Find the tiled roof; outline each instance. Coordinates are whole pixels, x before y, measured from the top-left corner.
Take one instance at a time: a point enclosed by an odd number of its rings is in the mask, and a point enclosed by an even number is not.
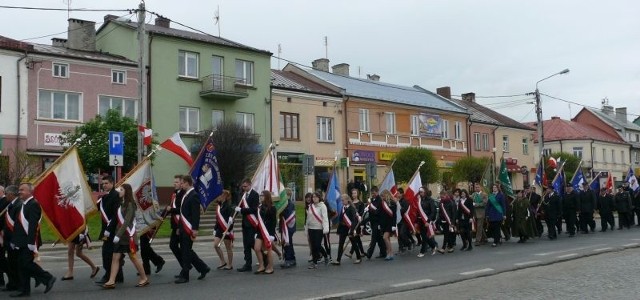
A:
[[[50,45],[38,44],[33,44],[35,52],[48,55],[61,56],[80,59],[96,61],[101,61],[107,63],[112,63],[132,65],[137,65],[137,62],[127,59],[121,56],[99,52],[100,51],[88,51],[76,50],[63,47],[59,47]]]
[[[271,56],[273,54],[268,51],[255,48],[226,39],[221,37],[184,30],[163,27],[151,24],[145,24],[145,30],[152,33],[184,39],[219,45],[261,53]],[[114,20],[110,20],[110,22],[128,27],[137,31],[137,22]],[[102,30],[109,22],[103,24],[98,31]]]
[[[640,125],[628,121],[627,119],[623,120],[617,119],[614,115],[610,115],[600,110],[592,109],[585,107],[583,108],[593,113],[604,121],[612,126],[617,130],[621,130],[623,128],[632,130],[636,131],[640,131]]]
[[[303,70],[316,77],[342,89],[347,96],[366,98],[419,107],[436,109],[450,112],[467,114],[466,109],[434,93],[427,91],[425,92],[416,88],[357,78],[335,74],[318,70],[305,68]]]
[[[552,119],[543,121],[544,139],[545,142],[564,140],[594,140],[613,143],[626,144],[626,142],[620,137],[611,135],[601,130],[594,126],[553,117]],[[535,126],[535,123],[528,123],[526,125]],[[535,136],[534,141],[537,142],[537,136]]]
[[[475,102],[468,101],[464,100],[453,99],[452,101],[457,104],[466,108],[469,113],[471,114],[470,118],[472,122],[476,122],[495,125],[512,128],[527,130],[535,130],[528,126],[499,113]]]
[[[292,72],[286,71],[275,70],[271,70],[271,86],[275,88],[283,88],[293,90],[299,90],[299,91],[316,93],[340,97],[342,95],[335,92],[321,85],[320,85]]]

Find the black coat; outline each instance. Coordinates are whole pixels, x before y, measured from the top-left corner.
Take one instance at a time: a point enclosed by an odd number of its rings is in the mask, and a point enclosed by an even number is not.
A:
[[[457,213],[456,219],[460,222],[468,221],[472,219],[474,217],[475,213],[474,207],[473,204],[473,200],[470,198],[466,198],[464,202],[460,201]],[[460,207],[464,205],[468,210],[469,210],[470,214],[466,214],[464,208]]]
[[[340,235],[348,235],[346,234],[352,235],[355,231],[358,223],[356,208],[352,205],[344,208],[343,212],[340,216],[340,222],[337,229],[337,233]],[[351,222],[351,226],[348,226],[344,219],[344,215]]]
[[[565,194],[562,200],[562,206],[563,212],[568,213],[575,213],[578,209],[578,205],[579,199],[578,201],[579,194],[575,191],[570,192],[572,193],[565,193]]]
[[[116,214],[121,202],[118,192],[113,189],[108,193],[103,195],[98,206],[101,214],[104,213],[109,221],[108,223],[102,218],[102,225],[101,230],[99,235],[99,239],[103,239],[105,231],[109,231],[111,235],[109,239],[112,239],[117,223],[117,219]]]
[[[2,212],[7,208],[10,203],[6,197],[7,196],[4,196],[0,198],[0,212]],[[4,229],[6,222],[3,222],[4,216],[3,214],[1,219],[0,217],[0,231],[2,231]]]
[[[229,221],[229,218],[233,216],[234,212],[234,207],[231,203],[230,201],[224,201],[223,203],[219,204],[218,204],[220,208],[220,212],[225,223]],[[219,230],[221,233],[223,230],[220,226],[218,222],[216,222],[214,226],[214,230]],[[228,230],[230,233],[233,229],[233,223],[231,223],[231,225],[229,229]]]
[[[182,197],[184,196],[184,192],[182,189],[178,189],[173,192],[172,196],[172,200],[175,204],[175,208],[170,207],[168,211],[171,217],[171,228],[174,229],[179,229],[180,227],[180,223],[175,221],[175,216],[179,216],[180,214],[180,208],[182,201]],[[171,206],[171,202],[169,205]]]
[[[276,218],[277,212],[277,211],[274,205],[268,208],[262,205],[261,205],[258,210],[269,235],[276,237],[276,233],[277,217]]]
[[[615,200],[616,210],[619,212],[624,212],[622,213],[630,212],[632,204],[632,200],[630,195],[628,192],[624,191],[623,192],[617,193],[615,196]]]
[[[195,189],[192,189],[184,196],[181,204],[180,209],[181,218],[183,218],[191,224],[191,229],[195,231],[199,229],[200,215],[200,198],[198,194]]]
[[[15,231],[15,224],[18,220],[17,215],[22,205],[21,199],[16,198],[13,202],[8,203],[7,210],[3,218],[0,218],[0,222],[6,224],[9,217],[14,223],[14,229]],[[5,224],[3,231],[5,249],[8,249],[8,245],[13,242],[12,240],[13,236],[13,232]]]
[[[616,208],[613,196],[612,195],[607,193],[603,196],[599,194],[598,199],[597,207],[599,211],[600,214],[612,213]]]
[[[253,228],[253,226],[249,220],[249,215],[253,215],[257,217],[256,213],[258,212],[259,200],[259,194],[255,190],[251,190],[247,195],[246,200],[248,207],[241,209],[241,213],[243,217],[242,220],[242,228]]]
[[[27,245],[37,245],[38,232],[39,222],[41,218],[41,208],[36,199],[32,197],[25,203],[21,207],[23,215],[28,223],[28,227],[24,228],[21,222],[16,218],[12,240],[12,243],[19,248],[27,247]],[[21,213],[18,209],[16,216]]]
[[[455,220],[457,213],[456,204],[454,200],[450,198],[444,198],[446,199],[441,199],[440,208],[440,220],[442,224],[447,223],[447,219],[447,215],[452,224],[448,224],[451,225],[455,225]],[[445,216],[445,212],[446,210],[446,214]]]
[[[420,204],[418,205],[421,205],[422,209],[429,220],[427,221],[431,222],[435,221],[437,215],[437,211],[435,201],[434,199],[427,197],[420,199]],[[418,211],[417,215],[419,220],[422,220],[422,216]]]
[[[579,197],[579,211],[582,213],[593,213],[596,208],[597,202],[596,196],[593,190],[588,190],[580,192]]]
[[[545,219],[555,221],[561,214],[561,201],[559,196],[554,192],[546,195],[542,202],[542,209],[545,215]]]
[[[377,209],[369,209],[369,219],[372,224],[380,224],[381,216],[384,212],[382,212],[382,199],[379,195],[371,200],[371,205],[375,207]]]

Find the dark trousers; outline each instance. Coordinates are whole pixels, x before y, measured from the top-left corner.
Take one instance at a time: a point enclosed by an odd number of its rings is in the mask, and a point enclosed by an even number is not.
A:
[[[293,244],[293,237],[294,231],[289,230],[289,238],[288,242],[286,246],[284,246],[283,254],[285,262],[294,262],[296,261],[295,252]]]
[[[1,286],[5,285],[4,274],[8,272],[8,265],[6,253],[7,252],[5,247],[0,245],[0,286]],[[0,217],[0,222],[2,222],[1,218]]]
[[[606,231],[608,229],[608,225],[610,225],[612,231],[613,230],[615,229],[615,222],[614,217],[612,212],[600,212],[601,222],[601,229],[602,231]]]
[[[424,222],[420,222],[419,228],[420,232],[420,236],[422,240],[421,248],[420,253],[426,253],[426,249],[428,245],[431,249],[434,249],[438,248],[438,245],[436,241],[434,236],[428,236],[428,231],[427,227],[422,223]]]
[[[248,268],[252,268],[252,253],[255,242],[255,235],[256,233],[254,227],[243,226],[242,229],[243,238],[244,258],[245,264],[244,266]]]
[[[140,249],[143,266],[146,274],[150,274],[150,263],[152,263],[156,266],[164,264],[164,259],[156,253],[153,249],[150,244],[150,238],[145,234],[140,237]]]
[[[463,246],[467,247],[468,249],[472,249],[472,238],[471,229],[472,229],[470,224],[469,221],[462,221],[460,225],[459,226],[459,231],[461,239],[463,243]]]
[[[343,248],[348,235],[347,233],[346,233],[339,234],[338,252],[337,261],[340,262],[343,254]]]
[[[576,230],[576,212],[574,211],[568,211],[564,212],[564,217],[566,225],[566,230],[570,235],[574,235]]]
[[[489,237],[493,237],[493,244],[497,244],[501,243],[501,225],[502,221],[489,221]]]
[[[372,257],[375,250],[377,244],[380,250],[380,256],[386,256],[386,246],[383,239],[382,233],[377,223],[371,223],[371,241],[369,247],[367,251],[367,255],[368,257]]]
[[[23,247],[17,251],[18,257],[19,275],[20,281],[20,285],[18,288],[19,291],[26,294],[30,294],[30,278],[32,277],[37,281],[35,282],[46,283],[54,277],[49,273],[43,270],[39,265],[34,262],[34,257],[33,253],[27,247]]]
[[[361,251],[363,248],[361,239],[359,235],[349,236],[352,246],[352,251],[355,252],[356,256],[357,259],[361,259],[361,258],[364,253],[365,252]]]
[[[580,215],[580,230],[585,233],[587,233],[589,229],[593,232],[595,229],[596,225],[593,216],[593,212],[581,212]]]
[[[411,242],[411,234],[409,229],[405,222],[401,221],[397,226],[398,226],[398,240],[399,250],[403,250],[410,247],[412,243]]]
[[[562,215],[559,215],[555,221],[555,225],[558,233],[562,233]]]
[[[105,270],[105,275],[102,279],[109,279],[111,272],[111,266],[113,257],[114,247],[114,243],[110,240],[104,240],[102,247],[102,263]],[[123,281],[123,271],[120,267],[118,273],[116,277],[116,281]],[[121,264],[122,267],[122,261]]]
[[[182,266],[182,255],[180,247],[180,241],[178,233],[178,229],[172,229],[170,237],[169,246],[176,259],[180,266]]]
[[[7,249],[7,267],[6,271],[8,280],[6,283],[6,288],[16,288],[20,285],[20,281],[18,271],[19,268],[18,263],[18,250],[14,249]]]
[[[557,237],[556,229],[557,219],[549,219],[549,218],[545,220],[546,222],[548,233],[548,237],[551,239],[556,239]]]
[[[199,257],[192,249],[193,241],[189,235],[181,233],[180,236],[180,247],[182,254],[182,269],[180,275],[182,278],[189,279],[189,272],[192,266],[200,273],[206,272],[209,268]]]
[[[631,214],[631,225],[638,224],[636,225],[640,226],[640,208],[636,206],[632,211]],[[638,222],[635,222],[635,220],[637,217]]]
[[[621,229],[624,227],[630,228],[631,223],[631,219],[632,217],[630,212],[618,212],[619,221],[619,227],[617,228]]]
[[[331,245],[330,238],[330,234],[324,234],[323,237],[323,246],[324,252],[323,254],[325,257],[332,258],[331,251]]]
[[[456,236],[455,232],[452,232],[452,228],[450,224],[446,223],[442,224],[443,239],[443,243],[442,247],[445,248],[452,248],[455,246],[456,240]]]
[[[542,220],[540,218],[536,217],[535,220],[535,225],[537,230],[538,236],[541,236],[543,234],[544,230],[543,223],[542,225]]]
[[[314,264],[318,264],[317,263],[320,258],[321,254],[321,247],[323,237],[323,233],[322,229],[308,229],[308,235],[311,246],[312,258]]]

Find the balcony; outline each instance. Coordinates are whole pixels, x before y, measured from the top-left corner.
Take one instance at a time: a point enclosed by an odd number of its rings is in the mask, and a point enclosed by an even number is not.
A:
[[[202,78],[202,89],[200,93],[201,98],[214,99],[225,99],[236,100],[248,97],[247,86],[237,83],[242,81],[242,79],[212,74]]]
[[[466,140],[444,139],[437,137],[418,136],[395,134],[378,133],[354,131],[349,131],[348,134],[349,140],[349,144],[394,148],[417,147],[432,150],[439,150],[457,152],[467,152]]]

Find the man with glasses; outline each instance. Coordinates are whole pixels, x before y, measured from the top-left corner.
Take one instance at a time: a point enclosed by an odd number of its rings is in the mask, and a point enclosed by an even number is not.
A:
[[[259,195],[251,186],[251,180],[247,178],[242,181],[241,186],[243,193],[239,206],[236,207],[236,212],[242,213],[242,230],[244,254],[244,258],[245,262],[244,266],[238,269],[238,272],[248,272],[252,271],[252,252],[255,240],[255,235],[257,232],[257,214],[259,203]]]

